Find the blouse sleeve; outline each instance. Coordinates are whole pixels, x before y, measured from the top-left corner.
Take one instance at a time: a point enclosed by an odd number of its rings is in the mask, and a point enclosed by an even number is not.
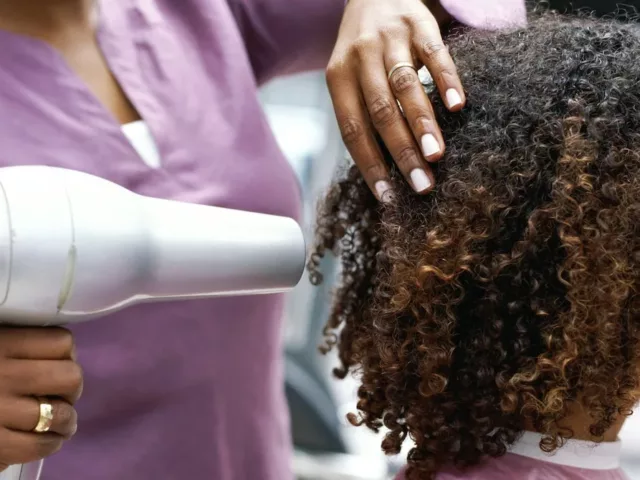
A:
[[[345,0],[227,0],[235,17],[244,40],[257,81],[262,83],[276,76],[323,68],[327,63],[336,40]]]
[[[514,27],[521,27],[526,25],[526,11],[525,0],[440,0],[441,4],[453,18],[462,23],[475,28],[486,29],[498,29]]]
[[[326,66],[336,38],[346,0],[227,0],[241,32],[258,82],[263,83],[275,76],[322,68]],[[492,29],[513,26],[523,26],[526,22],[525,0],[440,0],[443,7],[457,20],[472,27]]]

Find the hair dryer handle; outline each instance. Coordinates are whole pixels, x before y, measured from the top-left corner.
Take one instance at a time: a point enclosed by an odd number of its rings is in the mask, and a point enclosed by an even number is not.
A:
[[[21,465],[13,465],[4,471],[0,473],[0,480],[39,480],[44,462],[43,460],[39,460],[39,461]]]

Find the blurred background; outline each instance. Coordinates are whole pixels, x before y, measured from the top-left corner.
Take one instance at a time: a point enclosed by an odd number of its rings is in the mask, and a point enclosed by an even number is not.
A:
[[[286,392],[292,419],[292,431],[295,448],[294,468],[298,480],[390,480],[402,465],[404,455],[394,458],[384,457],[380,448],[381,439],[363,428],[350,427],[345,420],[345,413],[355,410],[355,380],[338,381],[332,377],[331,369],[338,364],[334,355],[322,356],[318,351],[329,302],[331,272],[335,270],[332,260],[327,258],[325,267],[326,279],[323,288],[314,288],[305,280],[290,296],[285,325]],[[261,93],[262,102],[279,144],[298,175],[304,194],[306,234],[311,238],[316,200],[335,174],[338,167],[344,165],[345,151],[340,138],[322,72],[315,72],[277,80],[264,87]],[[632,480],[640,480],[640,415],[629,418],[622,435],[625,469]]]

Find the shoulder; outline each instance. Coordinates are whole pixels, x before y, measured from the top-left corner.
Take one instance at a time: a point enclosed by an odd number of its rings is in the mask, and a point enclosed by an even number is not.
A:
[[[102,0],[100,4],[100,13],[112,21],[118,22],[120,27],[129,29],[151,27],[164,24],[174,28],[184,27],[188,32],[199,35],[212,31],[216,31],[227,34],[237,29],[236,21],[227,0],[181,0],[177,2],[173,0]]]

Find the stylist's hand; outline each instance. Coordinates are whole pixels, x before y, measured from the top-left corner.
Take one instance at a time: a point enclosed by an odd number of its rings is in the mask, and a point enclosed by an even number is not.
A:
[[[375,130],[379,133],[399,168],[415,190],[420,193],[427,193],[433,185],[433,176],[428,164],[439,159],[444,151],[444,143],[431,106],[414,68],[427,67],[437,86],[440,94],[451,111],[461,110],[465,101],[464,93],[453,62],[442,40],[438,21],[422,0],[348,0],[336,46],[327,70],[327,80],[338,122],[345,145],[373,192],[380,200],[389,189],[388,172],[374,137]],[[442,11],[437,1],[429,0],[440,21]],[[401,104],[404,117],[396,101]]]
[[[55,453],[76,431],[77,417],[73,405],[80,396],[82,388],[82,371],[75,361],[73,338],[69,331],[59,328],[20,328],[0,327],[0,472],[10,465],[34,461]],[[38,434],[34,431],[40,419],[40,400],[52,406],[53,419],[47,432]]]

